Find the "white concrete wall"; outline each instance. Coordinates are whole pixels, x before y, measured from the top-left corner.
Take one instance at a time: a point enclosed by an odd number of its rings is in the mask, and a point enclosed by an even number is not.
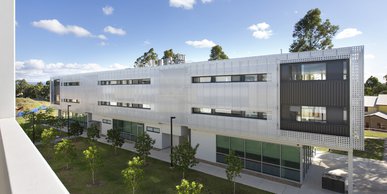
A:
[[[100,115],[92,114],[92,119],[93,121],[97,121],[101,122],[101,130],[100,132],[101,134],[106,136],[107,134],[107,130],[109,130],[113,128],[113,119],[109,117],[105,117]],[[102,122],[103,119],[111,120],[111,124],[107,124]]]
[[[14,1],[9,0],[5,1],[1,0],[0,3],[0,67],[1,90],[0,101],[0,118],[10,118],[15,117],[15,72],[14,61],[15,56],[14,35],[15,28],[14,7]]]
[[[154,148],[161,149],[163,149],[162,140],[162,133],[158,133],[150,132],[146,131],[146,132],[151,138],[155,140]]]
[[[198,143],[199,145],[196,156],[197,158],[215,163],[216,161],[216,135],[212,133],[200,132],[201,131],[191,130],[191,144],[194,148]]]

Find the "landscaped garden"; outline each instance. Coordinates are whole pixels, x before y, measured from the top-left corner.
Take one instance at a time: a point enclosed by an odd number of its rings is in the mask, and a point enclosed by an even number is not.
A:
[[[355,149],[353,155],[356,157],[368,158],[370,159],[383,160],[384,148],[384,142],[386,141],[387,137],[387,133],[385,132],[383,132],[366,130],[364,131],[365,141],[365,147],[364,151],[356,150]],[[328,148],[318,148],[318,150],[323,151],[339,154],[345,155],[348,153],[344,151],[332,150],[328,150]]]
[[[93,185],[90,170],[87,162],[84,158],[82,151],[90,146],[90,140],[83,138],[77,138],[72,140],[75,147],[75,151],[77,155],[76,159],[69,165],[69,169],[66,169],[66,160],[62,157],[56,157],[53,153],[53,149],[43,149],[43,146],[37,146],[50,165],[64,184],[70,193],[131,193],[131,189],[125,184],[122,176],[121,171],[128,167],[128,161],[132,159],[135,155],[134,153],[123,149],[117,149],[116,155],[112,146],[97,142],[94,143],[100,153],[100,157],[103,165],[97,168],[95,176],[96,184]],[[147,158],[147,164],[143,166],[144,171],[143,178],[136,193],[164,193],[177,193],[176,186],[180,184],[182,177],[182,172],[176,168],[171,169],[169,163],[150,158]],[[199,172],[192,170],[188,170],[185,174],[185,179],[198,182],[204,185],[201,193],[220,193],[218,194],[233,193],[233,188],[232,183],[226,180]],[[258,194],[267,192],[243,185],[237,184],[236,189],[236,193],[251,193]]]

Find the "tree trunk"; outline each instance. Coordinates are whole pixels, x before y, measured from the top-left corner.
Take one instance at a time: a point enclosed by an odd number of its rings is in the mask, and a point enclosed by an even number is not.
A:
[[[117,153],[117,148],[118,147],[114,146],[114,150],[115,156]]]
[[[185,171],[183,169],[183,179],[185,179]]]
[[[92,170],[92,183],[94,186],[95,182],[94,170]]]
[[[69,162],[67,162],[66,165],[66,169],[69,169]]]
[[[236,192],[235,182],[234,180],[233,187],[234,185],[234,189],[233,193],[235,194]]]

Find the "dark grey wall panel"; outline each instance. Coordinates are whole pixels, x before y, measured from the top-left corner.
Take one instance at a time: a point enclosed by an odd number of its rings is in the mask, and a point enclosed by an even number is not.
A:
[[[314,133],[324,134],[342,136],[349,136],[349,126],[347,125],[338,125],[323,123],[304,122],[290,121],[281,121],[281,122],[280,126],[281,130],[286,130],[303,132]]]
[[[326,80],[324,81],[295,81],[281,82],[280,91],[281,100],[281,104],[293,105],[314,106],[326,106],[347,107],[349,104],[349,82],[342,80]]]

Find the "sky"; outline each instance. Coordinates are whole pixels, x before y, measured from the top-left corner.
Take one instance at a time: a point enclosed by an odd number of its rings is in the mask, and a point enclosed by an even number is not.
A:
[[[25,79],[30,82],[47,81],[51,76],[87,72],[120,69],[132,67],[136,59],[151,48],[155,49],[161,59],[165,50],[173,48],[174,52],[186,54],[186,62],[206,61],[209,57],[211,47],[219,44],[230,58],[236,58],[280,53],[281,49],[284,53],[289,51],[289,46],[293,41],[292,35],[294,24],[302,18],[309,9],[320,8],[322,20],[329,19],[333,25],[339,25],[340,29],[333,40],[334,48],[340,47],[364,45],[365,49],[365,80],[372,75],[377,77],[382,81],[382,77],[387,74],[387,27],[386,23],[387,15],[386,11],[387,1],[383,0],[362,1],[358,0],[281,0],[125,0],[16,0],[16,79]]]

